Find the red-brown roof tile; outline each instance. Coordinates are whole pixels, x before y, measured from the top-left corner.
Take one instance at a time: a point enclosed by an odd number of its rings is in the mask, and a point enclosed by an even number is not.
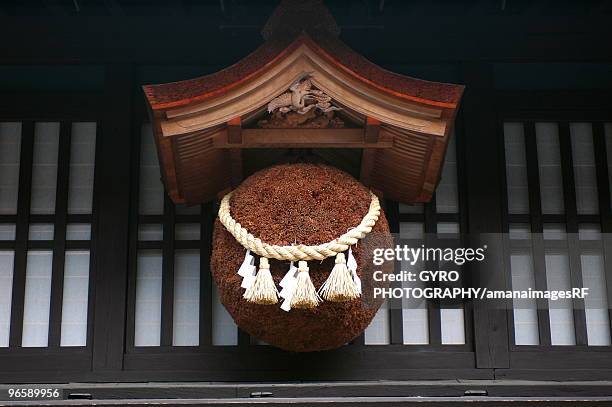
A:
[[[255,78],[280,61],[301,45],[306,44],[317,53],[345,72],[383,91],[395,96],[435,106],[453,108],[457,105],[463,92],[464,86],[421,80],[391,72],[378,66],[357,53],[333,36],[311,37],[303,32],[296,39],[276,37],[271,38],[249,55],[232,66],[212,74],[184,81],[153,85],[147,85],[143,87],[146,96],[153,110],[160,110],[185,106],[195,102],[200,102],[224,93],[231,89]]]

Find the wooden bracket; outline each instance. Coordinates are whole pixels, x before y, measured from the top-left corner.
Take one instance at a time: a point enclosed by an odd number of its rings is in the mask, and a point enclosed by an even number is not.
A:
[[[372,118],[368,116],[366,120],[365,135],[365,143],[374,143],[378,142],[381,122],[379,120]]]
[[[243,139],[242,136],[241,117],[237,117],[227,122],[227,138],[228,144],[242,144]]]

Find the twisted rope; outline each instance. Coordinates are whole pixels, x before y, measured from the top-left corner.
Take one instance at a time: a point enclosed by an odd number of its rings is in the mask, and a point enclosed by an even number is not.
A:
[[[346,251],[369,233],[379,218],[381,207],[377,197],[371,192],[371,202],[367,213],[360,224],[338,238],[326,243],[316,246],[297,245],[291,246],[270,245],[255,237],[231,217],[230,210],[230,200],[232,191],[224,196],[221,202],[218,215],[221,222],[225,227],[243,247],[263,257],[289,261],[312,260],[321,260]]]

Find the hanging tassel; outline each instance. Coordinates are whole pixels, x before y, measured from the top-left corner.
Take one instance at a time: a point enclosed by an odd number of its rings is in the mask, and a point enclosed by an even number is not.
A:
[[[251,254],[250,250],[247,250],[245,257],[237,273],[239,275],[243,277],[243,278],[250,274],[252,274],[251,272],[254,267],[254,258]]]
[[[295,290],[294,290],[289,293],[288,293],[280,307],[282,311],[289,312],[291,309],[291,303],[293,295]]]
[[[249,289],[254,283],[256,278],[257,270],[255,266],[254,265],[250,265],[250,267],[246,267],[243,272],[244,276],[241,285],[241,287],[245,289]]]
[[[299,261],[297,279],[295,289],[289,304],[291,308],[295,308],[310,309],[318,306],[320,301],[315,288],[309,276],[309,269],[306,261]]]
[[[279,284],[283,289],[289,286],[293,283],[294,283],[297,277],[297,267],[295,267],[294,262],[290,262],[290,266],[288,271],[280,282]],[[282,293],[281,296],[283,296]]]
[[[291,308],[291,300],[295,291],[297,280],[298,269],[295,267],[294,262],[291,262],[290,267],[288,271],[279,284],[282,288],[280,295],[284,300],[280,308],[284,311],[288,312]]]
[[[350,270],[357,270],[357,263],[355,258],[352,252],[352,248],[349,248],[348,256],[346,264],[347,264],[347,268]]]
[[[291,262],[290,267],[288,271],[280,282],[279,284],[282,288],[279,296],[286,299],[290,293],[294,291],[297,280],[297,276],[298,270],[296,266],[295,268],[294,262]]]
[[[320,289],[319,293],[323,299],[334,302],[342,302],[352,300],[357,298],[360,296],[358,288],[355,283],[353,273],[347,268],[345,256],[343,253],[338,253],[335,261],[335,265],[326,281]]]
[[[259,265],[259,270],[252,285],[246,290],[243,296],[248,302],[264,305],[276,304],[278,301],[278,292],[270,272],[270,266],[267,258],[261,257]]]
[[[354,283],[357,287],[358,293],[362,295],[362,286],[361,281],[357,273],[357,270],[358,266],[355,257],[354,257],[352,252],[352,248],[349,248],[349,250],[347,262],[347,267],[352,274]]]
[[[255,258],[251,254],[250,250],[247,250],[245,257],[237,273],[238,275],[242,277],[241,287],[246,289],[250,287],[254,281],[254,279],[256,272],[256,268],[254,265]]]

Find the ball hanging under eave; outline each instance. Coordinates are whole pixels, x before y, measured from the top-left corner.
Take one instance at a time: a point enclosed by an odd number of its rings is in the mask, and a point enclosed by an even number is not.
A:
[[[371,322],[383,301],[372,298],[374,282],[372,276],[374,269],[371,259],[372,248],[382,246],[389,247],[392,243],[389,226],[382,211],[369,236],[352,248],[358,267],[357,273],[361,280],[362,297],[342,302],[321,301],[317,307],[309,309],[292,308],[289,312],[283,311],[278,304],[264,305],[248,302],[244,297],[245,289],[241,287],[242,279],[237,272],[244,260],[246,251],[217,219],[215,223],[211,264],[212,275],[217,286],[220,300],[239,327],[252,336],[271,345],[290,351],[305,352],[333,349],[349,343],[363,332]],[[337,238],[360,223],[367,212],[371,201],[370,191],[348,174],[333,167],[315,164],[286,164],[265,169],[256,173],[244,181],[233,193],[231,199],[231,216],[256,237],[269,244],[280,245],[302,244],[307,245],[318,245]],[[335,264],[334,256],[321,261],[308,261],[310,278],[317,289],[324,284]],[[289,262],[270,259],[269,269],[277,287],[289,268]],[[383,271],[390,272],[388,264]]]

